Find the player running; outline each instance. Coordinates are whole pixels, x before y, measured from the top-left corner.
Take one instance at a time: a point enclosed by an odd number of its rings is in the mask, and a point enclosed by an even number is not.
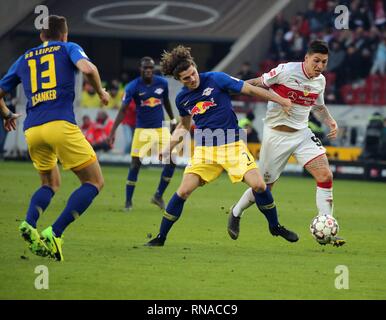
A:
[[[109,138],[110,143],[114,143],[116,130],[119,125],[124,119],[126,108],[128,108],[130,101],[134,99],[136,106],[136,127],[134,134],[131,150],[131,155],[132,159],[127,179],[125,209],[130,211],[133,205],[132,199],[139,172],[141,165],[141,159],[151,151],[153,146],[158,147],[160,151],[163,145],[170,139],[170,133],[168,128],[161,126],[164,119],[163,106],[171,120],[173,130],[177,122],[173,114],[168,94],[168,83],[163,77],[154,75],[154,60],[149,57],[143,57],[140,62],[140,68],[141,76],[133,80],[126,85],[122,105],[117,115],[112,129]],[[175,168],[174,162],[164,166],[157,190],[151,199],[151,203],[155,204],[162,209],[166,208],[162,197],[173,175]]]
[[[237,117],[233,111],[229,91],[270,99],[288,108],[291,106],[291,101],[261,88],[255,87],[241,80],[231,77],[225,73],[215,72],[198,73],[196,65],[190,53],[190,49],[179,45],[170,52],[165,52],[162,57],[161,64],[162,70],[165,75],[172,75],[184,85],[176,98],[176,105],[182,118],[172,136],[170,143],[160,154],[160,158],[164,160],[170,157],[170,153],[179,142],[181,137],[190,130],[192,118],[199,130],[195,129],[195,139],[196,144],[193,156],[186,168],[182,181],[177,191],[172,197],[168,204],[161,222],[160,231],[157,237],[148,242],[147,246],[163,246],[168,233],[173,225],[179,218],[182,212],[185,201],[197,187],[215,180],[225,169],[233,183],[243,181],[252,188],[256,204],[268,221],[271,234],[275,236],[281,236],[291,242],[297,241],[298,237],[295,233],[286,229],[279,224],[275,204],[270,192],[259,173],[255,161],[244,143],[240,138],[240,129],[237,124]]]
[[[48,17],[48,28],[41,30],[40,37],[43,43],[39,46],[28,50],[13,64],[6,75],[0,81],[0,98],[13,89],[21,82],[27,99],[27,114],[24,124],[24,132],[30,156],[35,167],[39,173],[41,181],[41,186],[32,196],[25,220],[21,224],[19,228],[22,236],[32,253],[42,256],[49,256],[58,261],[64,261],[62,249],[63,239],[62,235],[67,226],[82,214],[89,206],[102,188],[104,183],[102,173],[94,151],[76,124],[73,109],[75,78],[76,71],[80,70],[93,86],[98,94],[103,104],[107,105],[110,95],[102,88],[98,70],[91,62],[80,46],[71,42],[67,42],[68,34],[67,22],[64,17],[52,15]],[[39,218],[49,205],[52,198],[60,185],[60,175],[57,163],[58,158],[65,170],[71,169],[78,177],[81,183],[80,187],[72,193],[63,211],[54,223],[39,234],[36,228],[36,224]]]
[[[326,154],[326,150],[308,127],[308,120],[311,108],[318,114],[320,119],[330,128],[328,138],[333,139],[337,138],[338,127],[336,122],[330,114],[324,102],[325,79],[322,73],[326,68],[328,60],[328,46],[324,41],[314,40],[309,46],[304,62],[293,62],[280,64],[275,68],[260,77],[246,81],[256,86],[267,86],[271,92],[283,97],[290,98],[294,105],[289,108],[284,108],[272,101],[268,101],[268,108],[265,120],[263,139],[260,154],[260,169],[270,190],[279,178],[290,156],[294,155],[297,160],[316,180],[316,202],[319,215],[333,215],[333,195],[332,191],[333,177]],[[228,225],[228,232],[232,239],[238,239],[240,218],[244,210],[254,203],[254,197],[252,189],[248,189],[237,203],[231,209]],[[335,236],[330,242],[335,246],[340,246],[344,244],[345,240]]]

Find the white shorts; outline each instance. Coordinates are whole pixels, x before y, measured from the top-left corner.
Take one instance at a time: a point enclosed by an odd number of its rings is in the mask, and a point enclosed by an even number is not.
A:
[[[303,166],[315,158],[326,153],[326,150],[308,127],[292,133],[278,131],[270,128],[265,125],[264,128],[262,146],[260,152],[260,159],[259,165],[260,171],[263,176],[266,183],[273,183],[279,178],[287,163],[291,155],[295,157],[298,163]]]

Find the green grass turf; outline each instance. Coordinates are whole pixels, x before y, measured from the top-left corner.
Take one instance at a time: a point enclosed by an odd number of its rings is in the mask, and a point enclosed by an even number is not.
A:
[[[282,177],[274,191],[282,224],[298,232],[300,239],[296,244],[269,235],[265,219],[254,206],[247,210],[242,220],[240,238],[236,241],[231,240],[226,232],[227,216],[220,207],[228,208],[245,190],[244,184],[231,185],[226,175],[195,192],[186,204],[182,217],[172,229],[165,247],[150,248],[143,246],[149,233],[156,236],[161,218],[161,211],[148,202],[159,181],[160,169],[146,167],[141,171],[134,196],[134,210],[129,213],[122,212],[127,168],[103,167],[106,186],[86,213],[66,230],[64,249],[65,262],[61,263],[34,256],[25,250],[26,246],[19,236],[18,226],[23,219],[31,195],[39,186],[37,174],[30,163],[0,162],[0,299],[249,299],[386,299],[386,184],[348,181],[336,181],[334,186],[335,214],[341,226],[341,235],[348,239],[345,247],[320,246],[312,239],[308,229],[311,219],[315,214],[315,185],[312,179]],[[64,172],[61,188],[38,223],[39,230],[52,223],[63,208],[69,195],[79,184],[72,172]],[[34,284],[36,276],[35,267],[39,265],[47,265],[49,272],[49,290],[36,290]],[[349,290],[335,288],[335,267],[343,264],[349,269]],[[178,169],[166,193],[165,200],[169,199],[180,183],[182,171]]]

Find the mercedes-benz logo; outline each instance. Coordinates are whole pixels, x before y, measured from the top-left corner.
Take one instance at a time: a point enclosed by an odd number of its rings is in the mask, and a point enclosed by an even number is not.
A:
[[[297,93],[293,91],[289,91],[287,95],[289,99],[293,102],[296,101],[297,97],[298,97]]]
[[[88,10],[85,18],[88,22],[99,26],[127,30],[151,31],[184,29],[209,25],[217,20],[219,16],[219,12],[207,6],[190,3],[182,3],[174,1],[123,1],[114,3],[98,6]],[[183,9],[183,18],[181,15],[181,9]],[[191,17],[195,17],[194,21]]]

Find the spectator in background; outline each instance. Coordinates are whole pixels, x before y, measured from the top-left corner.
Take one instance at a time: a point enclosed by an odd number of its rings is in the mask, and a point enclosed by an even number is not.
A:
[[[368,125],[366,129],[365,146],[363,152],[359,158],[366,160],[367,159],[375,160],[379,159],[380,155],[380,148],[381,140],[383,135],[384,127],[384,117],[378,112],[376,112],[370,117]]]
[[[358,0],[354,0],[350,2],[349,28],[352,29],[356,29],[357,27],[361,27],[367,30],[370,28],[371,21],[369,15],[370,10],[369,9],[366,3],[366,1],[362,2]]]
[[[121,124],[122,124],[123,133],[124,141],[124,153],[126,154],[130,154],[131,152],[132,139],[133,139],[134,132],[136,125],[136,105],[134,100],[132,99],[129,104],[125,111],[125,115],[123,120]]]
[[[236,75],[239,79],[243,80],[247,80],[255,77],[257,75],[252,71],[251,66],[252,65],[248,62],[244,62],[241,66],[240,70]]]
[[[281,34],[283,34],[289,30],[289,24],[285,19],[283,13],[284,12],[281,12],[275,16],[273,24],[273,34],[277,34],[275,33],[280,30],[281,32]]]
[[[373,63],[370,74],[374,74],[378,73],[381,75],[385,75],[386,65],[386,38],[384,37],[380,43],[378,45],[375,55],[374,63]]]
[[[358,137],[358,129],[357,127],[353,127],[351,128],[350,141],[350,146],[356,146]]]
[[[94,143],[93,138],[94,123],[93,122],[90,117],[91,116],[85,115],[82,118],[82,123],[80,127],[82,132],[91,145]]]
[[[305,13],[305,17],[309,22],[310,32],[315,33],[322,31],[324,26],[325,18],[323,11],[325,7],[318,4],[318,1],[310,1],[309,3],[307,12]]]
[[[342,75],[344,78],[343,82],[346,83],[352,83],[358,80],[359,78],[360,63],[361,63],[359,54],[358,53],[355,47],[353,45],[349,47],[348,46],[346,53],[346,57],[342,66]]]
[[[87,108],[97,108],[101,107],[101,105],[99,97],[96,93],[95,89],[91,86],[91,84],[86,81],[85,81],[83,85],[83,88],[81,96],[81,101],[80,103],[82,107]]]
[[[118,94],[120,98],[123,98],[124,92],[124,83],[117,79],[113,79],[112,81],[111,79],[111,86],[113,87],[117,87],[118,89]],[[125,72],[123,76],[124,79],[128,77],[127,76]]]
[[[310,29],[308,20],[306,19],[304,14],[300,12],[298,12],[295,17],[293,22],[293,26],[294,24],[296,26],[300,36],[306,38],[308,38],[310,35]]]
[[[116,83],[111,83],[109,91],[111,98],[108,105],[107,104],[107,108],[112,109],[119,109],[119,108],[121,104],[122,96],[120,93],[120,89],[118,84]]]
[[[386,21],[386,16],[383,1],[381,0],[375,0],[374,3],[374,22],[376,26],[380,26],[384,25]]]
[[[97,113],[96,121],[94,124],[92,132],[90,132],[91,140],[93,141],[92,146],[95,151],[103,150],[104,151],[109,151],[112,145],[107,142],[107,138],[111,131],[113,124],[113,120],[109,118],[107,113],[103,109]]]
[[[344,77],[342,77],[343,73],[342,71],[342,67],[344,63],[345,56],[345,52],[342,48],[340,43],[338,41],[334,40],[330,42],[330,48],[329,61],[327,67],[327,72],[330,72],[335,73],[336,77],[335,88],[332,88],[331,92],[332,91],[335,97],[338,96],[338,90],[335,89],[339,88],[344,82]]]
[[[253,111],[248,111],[245,118],[239,120],[238,124],[240,128],[245,129],[247,134],[247,143],[258,143],[260,142],[259,138],[258,133],[254,128],[253,126],[253,122],[255,118]]]
[[[360,79],[365,79],[369,74],[372,67],[373,61],[373,56],[369,49],[367,48],[363,48],[360,53],[360,61],[361,61],[360,65],[360,69],[358,70],[358,74]]]
[[[284,38],[283,30],[282,29],[278,29],[275,33],[273,38],[272,41],[270,51],[270,58],[276,61],[283,61],[287,60],[288,45]]]

